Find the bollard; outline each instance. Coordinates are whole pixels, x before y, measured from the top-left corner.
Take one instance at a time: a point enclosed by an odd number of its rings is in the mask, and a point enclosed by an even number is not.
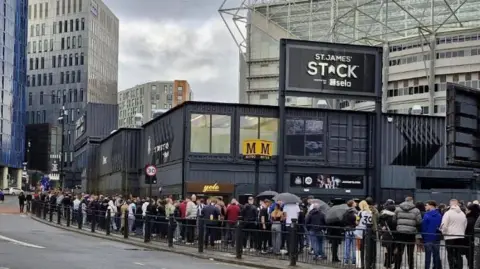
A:
[[[150,242],[151,238],[151,231],[150,226],[151,222],[150,217],[147,213],[144,218],[144,242],[146,243]]]
[[[171,247],[173,247],[174,237],[174,235],[176,227],[175,219],[173,215],[169,216],[168,228],[167,235],[168,246]]]
[[[94,233],[96,228],[96,217],[97,217],[95,212],[96,211],[92,210],[92,214],[91,227],[91,232]]]
[[[288,235],[289,237],[289,250],[288,248],[289,254],[289,265],[292,266],[296,266],[297,260],[297,251],[298,243],[297,239],[298,239],[297,233],[298,225],[298,220],[296,219],[292,219],[292,221]]]
[[[109,209],[111,208],[107,209],[106,216],[106,221],[105,225],[106,225],[105,227],[106,235],[110,235],[111,231],[111,220],[112,222],[111,215],[111,209]]]
[[[53,206],[51,203],[49,206],[49,222],[53,222],[53,209],[54,211]]]
[[[235,241],[236,253],[236,257],[237,259],[241,259],[242,258],[243,250],[243,225],[242,216],[239,216],[236,223],[235,230]]]
[[[57,224],[60,225],[61,225],[61,206],[59,205],[57,205]]]
[[[204,252],[205,238],[205,228],[206,230],[205,224],[205,220],[203,216],[204,215],[199,215],[197,219],[198,227],[198,251],[199,253],[203,253]]]
[[[129,233],[128,215],[128,211],[125,212],[124,221],[123,219],[124,223],[124,229],[123,234],[125,239],[128,239]]]
[[[77,211],[78,216],[77,219],[78,217],[77,221],[78,229],[82,229],[83,225],[83,211],[82,213],[81,206]]]
[[[366,230],[364,234],[365,236],[363,241],[365,246],[364,251],[365,258],[364,259],[364,267],[362,268],[371,268],[372,263],[372,259],[376,258],[372,256],[372,247],[373,235],[372,224],[367,224]]]
[[[66,226],[69,227],[70,227],[71,221],[71,216],[70,218],[71,213],[71,209],[70,206],[67,206],[66,209],[66,217],[65,215],[66,219]]]

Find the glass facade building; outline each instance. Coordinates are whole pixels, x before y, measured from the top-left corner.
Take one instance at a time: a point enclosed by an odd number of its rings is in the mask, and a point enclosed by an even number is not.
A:
[[[0,14],[3,18],[0,24],[3,31],[3,39],[1,44],[0,42],[2,60],[0,94],[0,166],[15,168],[20,168],[24,159],[25,135],[25,110],[26,62],[27,26],[28,0],[0,0],[1,5]]]

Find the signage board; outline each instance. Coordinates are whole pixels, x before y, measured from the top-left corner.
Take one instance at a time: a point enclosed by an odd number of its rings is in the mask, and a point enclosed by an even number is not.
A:
[[[156,167],[153,165],[147,165],[145,169],[145,171],[146,175],[152,177],[156,175],[157,171]]]
[[[304,173],[300,174],[292,173],[290,179],[290,187],[296,187],[326,189],[363,189],[364,183],[364,175],[338,175],[316,174]]]
[[[202,193],[207,194],[229,194],[234,193],[235,186],[234,184],[226,183],[214,183],[194,182],[187,182],[186,185],[186,191],[189,193],[193,193],[198,194]]]
[[[285,62],[285,91],[293,95],[301,93],[309,95],[316,94],[326,95],[376,97],[375,84],[377,79],[381,77],[381,66],[376,67],[378,57],[381,57],[382,52],[382,48],[356,45],[327,43],[297,40],[281,39],[286,44],[281,47]]]
[[[244,158],[244,159],[257,160],[268,160],[272,158],[273,143],[272,141],[257,139],[253,139],[249,140],[244,140],[242,146],[242,154]]]

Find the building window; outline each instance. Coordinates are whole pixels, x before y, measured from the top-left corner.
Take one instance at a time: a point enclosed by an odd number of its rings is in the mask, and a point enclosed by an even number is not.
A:
[[[39,41],[38,44],[38,51],[39,53],[42,52],[42,41]]]
[[[82,37],[80,34],[78,37],[78,48],[81,48],[82,46]]]
[[[278,119],[274,118],[267,118],[252,116],[240,116],[239,147],[239,152],[243,151],[242,150],[242,145],[244,140],[253,139],[263,139],[275,142],[277,141],[278,127]],[[276,152],[276,142],[273,146],[272,152],[275,156]]]
[[[30,54],[31,52],[31,42],[28,42],[27,45],[27,53]]]
[[[66,78],[65,80],[66,84],[70,83],[70,72],[68,71],[66,71],[66,76],[65,74]]]
[[[59,15],[60,13],[60,1],[57,1],[56,4],[56,15]]]
[[[59,24],[58,30],[59,28],[59,33],[62,33],[63,27],[62,21],[59,21],[58,26]]]
[[[65,89],[63,91],[63,101],[62,99],[63,103],[64,104],[65,104],[67,100],[67,93]]]
[[[41,57],[40,62],[41,69],[44,69],[44,63],[45,65],[44,57]]]
[[[49,6],[48,8],[48,2],[46,2],[45,5],[45,18],[48,18],[48,10]]]
[[[29,61],[29,69],[32,70],[33,70],[34,62],[33,63],[33,58],[30,58]]]
[[[52,90],[51,93],[51,103],[54,104],[55,104],[56,100],[55,102],[56,95],[55,94],[55,90]]]
[[[84,53],[82,52],[80,56],[80,65],[84,65]]]
[[[52,85],[53,85],[53,73],[49,73],[49,83],[47,84]]]
[[[32,75],[32,87],[35,87],[36,85],[36,76],[34,75]]]
[[[44,40],[44,52],[47,52],[48,50],[48,40]]]
[[[35,58],[35,69],[37,70],[39,67],[39,58]]]
[[[71,46],[70,41],[70,37],[67,37],[67,43],[66,41],[67,45],[67,49],[70,49],[70,44]]]
[[[27,87],[30,87],[30,77],[31,76],[27,75]]]
[[[63,36],[61,39],[61,50],[64,50],[65,48],[65,39]]]
[[[60,72],[60,84],[64,84],[64,72]]]
[[[71,82],[74,83],[76,82],[76,72],[74,71],[72,71],[72,75],[71,73],[72,77],[72,78]]]
[[[75,66],[78,66],[79,62],[78,53],[75,53]]]
[[[69,91],[69,102],[72,103],[73,101],[73,91],[71,88]]]
[[[323,155],[324,135],[324,131],[323,120],[310,120],[294,119],[290,119],[286,121],[286,155],[298,156],[319,157]]]
[[[52,57],[52,68],[55,68],[56,66],[56,57],[54,54]]]
[[[78,93],[77,89],[74,89],[74,102],[77,102],[78,100]]]
[[[231,152],[230,146],[231,132],[231,116],[225,115],[195,114],[191,114],[191,128],[190,151],[199,153],[228,154]]]
[[[79,0],[79,10],[78,8],[79,12],[82,12],[82,0]]]
[[[79,19],[77,18],[75,22],[75,30],[78,31],[79,31]]]
[[[81,82],[81,70],[77,70],[77,81],[78,83]]]
[[[72,48],[75,49],[76,47],[76,36],[73,36],[72,39]]]
[[[28,105],[31,106],[32,106],[33,100],[33,96],[31,92],[29,94],[28,101]]]
[[[44,36],[45,34],[45,29],[46,27],[44,22],[41,26],[41,35]]]
[[[45,72],[43,75],[43,85],[46,86],[48,82],[47,79],[47,75]]]
[[[40,105],[43,105],[44,99],[43,101],[44,95],[42,90],[40,93],[40,98],[39,99]]]
[[[54,45],[53,39],[50,39],[50,51],[53,51],[54,46],[53,43]]]
[[[64,58],[63,65],[65,68],[67,66],[68,62],[67,63],[68,59],[67,54],[64,54]]]
[[[73,0],[73,13],[77,12],[76,11],[76,1],[78,0]]]
[[[66,19],[64,22],[64,32],[67,33],[68,31],[68,22]]]
[[[81,29],[82,31],[85,30],[85,18],[81,18]]]
[[[83,102],[84,98],[84,93],[83,89],[80,89],[79,94],[79,101],[82,102]]]
[[[61,67],[62,57],[63,56],[59,55],[57,57],[58,62],[57,63],[58,67]]]
[[[66,4],[65,6],[65,0],[62,0],[62,15],[65,14],[65,8]]]
[[[73,54],[69,54],[69,66],[72,66],[73,62]]]
[[[57,103],[61,103],[61,99],[62,93],[61,95],[61,90],[58,90],[57,93]]]

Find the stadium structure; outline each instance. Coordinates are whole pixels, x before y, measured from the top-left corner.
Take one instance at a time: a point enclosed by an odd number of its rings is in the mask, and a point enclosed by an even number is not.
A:
[[[380,46],[384,47],[382,108],[384,112],[403,113],[411,113],[413,108],[423,114],[432,115],[445,115],[446,91],[446,82],[453,82],[476,88],[480,88],[480,15],[480,0],[225,0],[220,8],[219,12],[240,50],[240,65],[239,98],[242,103],[277,105],[279,57],[279,39],[286,38]],[[302,97],[287,97],[287,105],[313,107],[324,105],[334,108],[362,110],[373,110],[374,102],[366,101],[338,100],[318,100]]]

